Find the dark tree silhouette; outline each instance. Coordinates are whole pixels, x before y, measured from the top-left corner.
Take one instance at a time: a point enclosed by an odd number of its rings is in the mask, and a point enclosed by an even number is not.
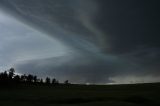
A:
[[[23,76],[22,74],[20,78],[21,82],[26,82],[27,78],[28,77],[24,74]]]
[[[52,80],[52,84],[56,84],[56,79],[54,77]]]
[[[33,79],[34,83],[37,83],[38,79],[37,80],[37,76],[34,76]]]
[[[44,83],[42,78],[38,79],[36,75],[28,74],[30,75],[24,75],[26,74],[22,75],[19,75],[15,74],[15,69],[13,68],[11,68],[7,71],[1,72],[0,75],[0,84],[10,84],[12,85],[17,84],[21,84],[19,83],[24,84],[28,83],[27,84],[27,85],[30,84],[42,84]],[[46,77],[45,81],[45,85],[46,84],[50,85],[49,84],[55,85],[59,84],[59,81],[54,78],[53,78],[51,83],[51,79],[48,77]],[[63,83],[65,84],[69,84],[69,81],[67,80]]]
[[[69,83],[69,81],[67,80],[63,82],[65,83],[64,84],[68,85]]]
[[[11,80],[15,74],[15,72],[14,68],[10,68],[8,72],[9,72],[9,79]]]
[[[32,83],[33,81],[33,77],[34,79],[33,75],[29,74],[27,77],[27,82]]]
[[[50,84],[50,80],[51,81],[49,77],[47,77],[45,81],[46,84]]]
[[[14,81],[14,82],[18,83],[22,80],[21,79],[19,75],[15,75],[13,79]]]
[[[40,79],[40,83],[43,84],[43,79]]]
[[[0,81],[1,83],[6,84],[9,82],[9,77],[7,73],[7,71],[6,71],[2,73],[0,73]]]

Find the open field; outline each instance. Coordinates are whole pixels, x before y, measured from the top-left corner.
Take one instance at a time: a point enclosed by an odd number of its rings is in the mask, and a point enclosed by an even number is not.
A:
[[[38,86],[32,85],[27,86],[25,85],[21,85],[14,87],[1,87],[0,90],[0,106],[160,106],[160,85],[159,83],[155,84],[146,84],[126,85],[92,85],[88,86],[84,85],[62,85],[56,86],[36,85]]]

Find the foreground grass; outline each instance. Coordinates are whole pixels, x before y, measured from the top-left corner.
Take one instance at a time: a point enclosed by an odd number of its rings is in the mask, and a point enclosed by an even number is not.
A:
[[[27,85],[21,85],[14,87],[6,87],[0,88],[0,106],[99,106],[130,106],[160,106],[160,84],[158,83],[156,84],[146,84],[126,85],[96,85],[92,85],[88,86],[82,85],[69,85],[49,86],[41,85],[37,86],[33,85],[25,86]]]

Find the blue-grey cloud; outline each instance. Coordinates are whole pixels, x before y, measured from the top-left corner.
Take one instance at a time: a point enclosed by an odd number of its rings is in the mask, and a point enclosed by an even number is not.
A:
[[[50,38],[43,33],[37,31],[32,28],[30,28],[22,23],[19,22],[15,19],[2,12],[0,12],[0,33],[1,31],[0,38],[1,36],[0,43],[0,64],[1,69],[4,69],[8,67],[12,67],[13,65],[18,63],[22,61],[25,61],[35,59],[40,59],[52,57],[55,57],[67,54],[67,53],[69,49],[63,44],[56,40]]]
[[[76,82],[106,82],[110,79],[117,79],[114,77],[133,75],[143,77],[148,75],[159,76],[159,62],[160,58],[159,53],[160,53],[159,32],[160,24],[159,17],[160,19],[159,10],[159,0],[140,0],[142,1],[134,0],[127,1],[125,0],[68,0],[59,0],[61,1],[53,0],[13,0],[15,1],[7,0],[0,0],[0,5],[2,10],[18,19],[18,20],[39,31],[45,33],[46,36],[50,36],[66,46],[66,48],[70,49],[68,54],[58,57],[42,59],[38,60],[34,59],[16,65],[18,70],[23,70],[27,73],[29,69],[32,73],[37,73],[41,76],[44,70],[47,75],[54,75],[63,79],[62,77],[69,79]],[[31,67],[32,69],[27,68]]]

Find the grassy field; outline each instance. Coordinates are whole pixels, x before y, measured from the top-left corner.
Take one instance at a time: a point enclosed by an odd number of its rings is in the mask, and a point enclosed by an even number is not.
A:
[[[45,86],[31,86],[21,85],[14,87],[6,87],[0,88],[0,106],[160,106],[160,84],[156,83],[158,84],[146,84],[126,85],[92,85],[88,86],[82,85],[73,85]]]

